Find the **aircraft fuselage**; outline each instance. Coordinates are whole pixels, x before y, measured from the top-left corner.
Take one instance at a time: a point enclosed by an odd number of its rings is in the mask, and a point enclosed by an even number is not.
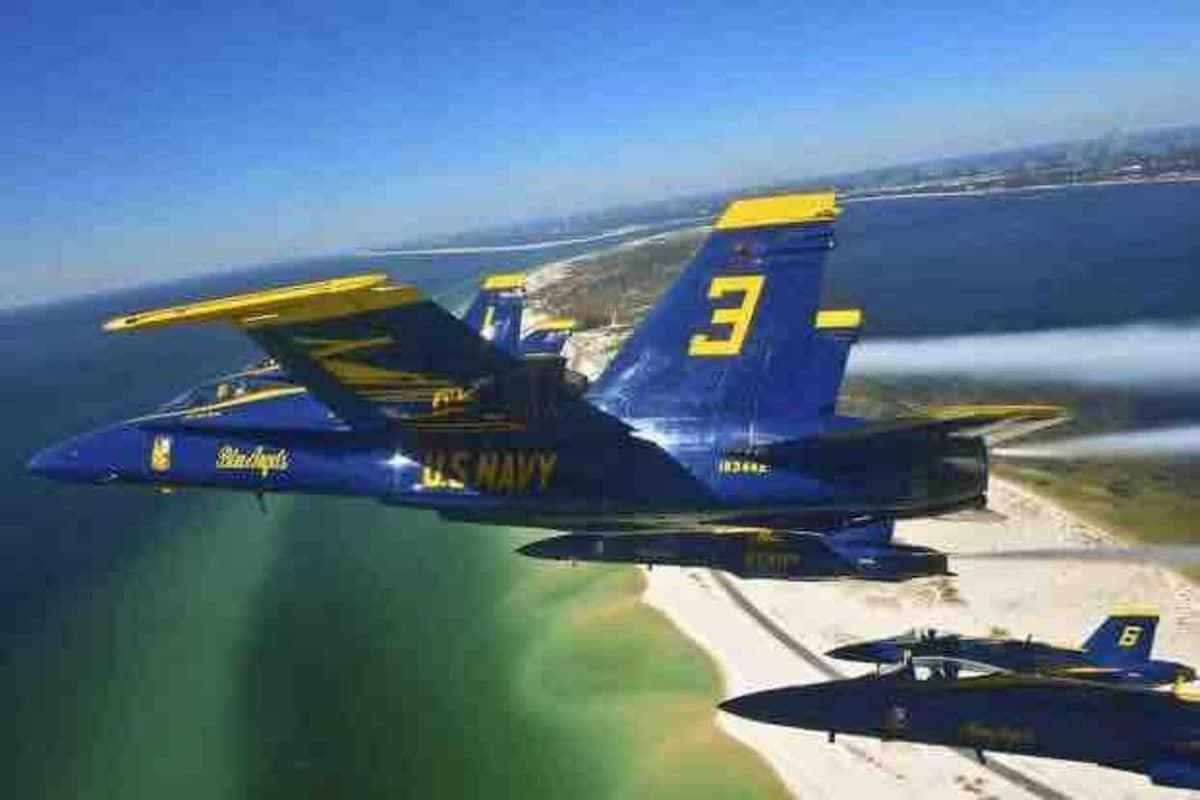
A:
[[[650,431],[631,427],[599,442],[571,436],[569,424],[531,434],[519,429],[476,432],[468,429],[423,432],[357,431],[342,425],[306,394],[276,394],[255,402],[149,415],[67,440],[36,455],[30,466],[35,472],[78,482],[208,487],[261,493],[292,492],[370,497],[385,503],[433,509],[455,519],[583,530],[627,530],[725,525],[830,528],[861,518],[920,516],[982,505],[987,466],[981,443],[924,439],[909,447],[872,450],[869,441],[841,451],[815,450],[809,464],[783,469],[725,452],[746,439],[746,431],[721,430],[680,419],[669,425],[658,419]],[[304,427],[271,430],[264,421],[277,418],[307,421]]]

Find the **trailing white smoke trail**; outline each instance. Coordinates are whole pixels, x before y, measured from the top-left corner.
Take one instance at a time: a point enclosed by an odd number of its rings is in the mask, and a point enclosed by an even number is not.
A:
[[[980,553],[950,553],[952,557],[959,559],[1015,560],[1044,560],[1134,562],[1154,563],[1176,567],[1200,566],[1200,545],[1145,545],[1129,547],[1092,547],[1027,549]]]
[[[654,229],[661,229],[659,233],[669,233],[673,229],[681,226],[710,221],[710,216],[696,216],[671,219],[653,223],[628,225],[591,235],[515,244],[445,246],[424,248],[365,248],[359,251],[364,256],[389,255],[416,256],[478,254],[535,251],[596,242],[625,236]]]
[[[1200,424],[1103,434],[1067,438],[1018,446],[996,448],[992,451],[995,456],[1026,459],[1068,459],[1099,458],[1108,459],[1200,455]]]
[[[872,341],[861,342],[851,354],[850,371],[865,375],[923,376],[958,375],[1001,380],[1027,380],[1101,385],[1200,386],[1200,320],[1178,323],[1143,323],[1104,327],[1055,329],[1040,331]]]

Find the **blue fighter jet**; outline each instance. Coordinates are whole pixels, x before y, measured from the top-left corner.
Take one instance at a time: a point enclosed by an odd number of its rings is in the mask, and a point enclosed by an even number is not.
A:
[[[1114,611],[1080,647],[1058,646],[1028,639],[968,637],[926,629],[888,638],[842,646],[828,652],[829,656],[843,660],[892,665],[908,662],[918,666],[926,665],[944,672],[949,677],[956,677],[959,670],[1051,675],[1084,678],[1088,680],[1156,686],[1195,680],[1195,670],[1187,665],[1150,658],[1159,617],[1152,609],[1125,608]]]
[[[525,294],[525,275],[518,273],[488,275],[463,317],[463,322],[482,337],[506,352],[528,358],[542,356],[553,358],[559,357],[577,324],[575,320],[567,318],[553,318],[542,320],[521,336]]]
[[[731,551],[754,561],[758,575],[791,578],[842,576],[891,579],[946,572],[946,556],[932,549],[892,544],[893,520],[981,508],[986,502],[988,443],[1061,421],[1065,412],[1051,405],[937,407],[909,417],[874,422],[837,413],[836,403],[849,350],[863,321],[861,310],[819,308],[824,265],[834,242],[835,196],[821,192],[738,200],[725,209],[701,249],[592,385],[567,368],[559,352],[571,324],[562,321],[519,338],[523,291],[520,276],[493,276],[461,320],[411,286],[391,283],[386,274],[356,275],[131,313],[105,323],[108,332],[135,332],[173,325],[219,323],[239,328],[267,353],[268,362],[198,387],[156,410],[62,442],[35,455],[29,466],[33,472],[67,481],[362,496],[393,504],[434,510],[448,519],[569,531],[585,537],[555,544],[555,552],[592,548],[595,536],[703,534],[687,552],[723,567]]]
[[[972,749],[982,762],[986,751],[1022,754],[1098,764],[1146,775],[1156,785],[1200,790],[1200,695],[1182,684],[1170,691],[1057,677],[1000,674],[950,679],[936,673],[919,680],[911,663],[889,673],[763,691],[726,700],[718,707],[729,713],[761,722],[825,732],[832,742],[839,733]]]

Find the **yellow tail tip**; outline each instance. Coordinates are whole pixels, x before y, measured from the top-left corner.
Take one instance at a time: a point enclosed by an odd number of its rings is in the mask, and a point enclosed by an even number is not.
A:
[[[573,330],[578,327],[578,321],[572,318],[551,318],[540,322],[532,327],[536,330],[554,331],[561,330]]]
[[[522,273],[499,273],[487,276],[482,283],[483,290],[507,290],[524,289],[526,275]]]
[[[730,204],[715,224],[716,230],[726,230],[833,220],[842,210],[837,206],[835,191],[779,195],[740,199]]]

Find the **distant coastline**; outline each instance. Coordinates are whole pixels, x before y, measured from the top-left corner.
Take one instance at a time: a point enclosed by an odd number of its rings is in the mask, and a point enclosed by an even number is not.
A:
[[[429,247],[363,247],[352,252],[363,257],[396,256],[479,255],[544,251],[634,236],[616,246],[635,247],[659,236],[674,234],[682,231],[709,229],[715,220],[715,214],[703,214],[621,226],[589,235],[511,244],[454,245]],[[939,188],[922,189],[909,187],[839,190],[839,203],[847,205],[892,200],[948,198],[1001,195],[1080,188],[1166,185],[1200,183],[1200,173],[1172,176],[1157,176],[1141,178],[1103,179],[1070,182],[1036,183],[1013,186],[995,186],[947,189]],[[606,250],[602,249],[575,255],[572,259],[595,257]]]
[[[1188,174],[1179,176],[1118,179],[1104,179],[1073,182],[1028,184],[1016,186],[1001,186],[978,188],[915,190],[890,190],[883,188],[848,193],[840,198],[841,203],[858,203],[892,199],[909,199],[1013,194],[1025,192],[1097,187],[1163,185],[1200,182],[1200,174]]]

